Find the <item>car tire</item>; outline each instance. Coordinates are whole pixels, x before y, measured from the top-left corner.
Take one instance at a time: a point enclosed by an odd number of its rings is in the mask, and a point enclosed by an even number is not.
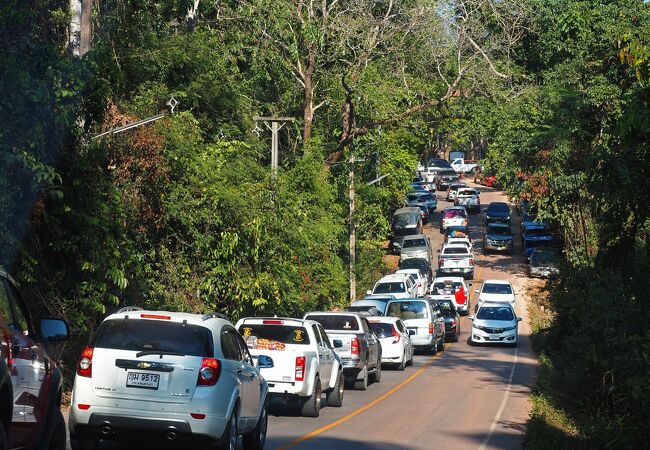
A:
[[[381,356],[380,356],[376,365],[375,370],[372,376],[372,379],[373,383],[379,383],[381,380],[381,373],[382,369],[381,362]]]
[[[431,348],[430,353],[435,356],[438,352],[438,344],[436,343],[435,342]]]
[[[8,445],[6,433],[4,427],[4,426],[1,421],[0,424],[0,449],[4,449],[3,450],[8,448]]]
[[[302,406],[301,411],[302,416],[307,417],[311,417],[315,418],[319,417],[320,412],[322,392],[320,379],[317,376],[314,383],[314,390],[311,396],[306,398],[303,402]]]
[[[396,370],[400,371],[404,371],[407,363],[406,358],[407,356],[405,351],[403,354],[403,356],[402,361],[397,365]]]
[[[439,352],[441,352],[445,350],[445,338],[443,337],[438,343],[437,348]]]
[[[237,440],[238,436],[237,429],[237,416],[235,411],[233,411],[221,439],[221,443],[219,447],[223,450],[237,450]]]
[[[328,392],[326,396],[327,406],[341,407],[343,403],[344,391],[344,378],[342,373],[340,372],[337,378],[336,383],[332,390]]]
[[[98,437],[91,436],[87,436],[82,434],[78,434],[77,436],[71,436],[70,438],[71,450],[96,450],[99,448],[100,440]]]
[[[360,380],[358,379],[354,381],[354,385],[353,386],[355,390],[360,390],[364,391],[367,390],[368,384],[368,375],[367,368],[363,370],[364,374],[363,378]]]
[[[66,450],[66,426],[64,418],[59,408],[57,407],[51,410],[42,439],[37,448],[39,450]]]
[[[249,433],[242,435],[243,450],[262,450],[264,447],[268,426],[268,409],[269,401],[268,397],[264,402],[258,421],[254,429]]]

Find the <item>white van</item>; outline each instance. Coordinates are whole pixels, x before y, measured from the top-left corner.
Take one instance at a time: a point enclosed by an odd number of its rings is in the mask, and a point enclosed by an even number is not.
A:
[[[407,327],[415,349],[420,350],[429,351],[434,354],[445,349],[445,329],[444,318],[441,311],[437,305],[425,299],[418,299],[410,298],[390,301],[387,303],[385,315],[399,318],[404,322]]]

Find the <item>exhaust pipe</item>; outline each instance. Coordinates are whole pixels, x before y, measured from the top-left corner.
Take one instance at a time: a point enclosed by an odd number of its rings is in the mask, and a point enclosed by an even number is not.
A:
[[[169,430],[166,435],[167,440],[170,441],[174,441],[176,440],[178,436],[177,432],[173,430]]]
[[[113,434],[113,430],[111,426],[107,424],[103,425],[102,425],[100,430],[102,435],[105,436],[109,436]]]

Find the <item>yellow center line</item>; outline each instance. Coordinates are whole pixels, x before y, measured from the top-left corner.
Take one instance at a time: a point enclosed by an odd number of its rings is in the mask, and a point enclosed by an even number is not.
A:
[[[373,407],[398,391],[413,381],[425,371],[428,367],[432,365],[436,358],[431,357],[430,361],[401,383],[379,397],[372,401],[337,420],[295,439],[287,444],[277,449],[278,450],[287,450],[305,441],[317,436],[338,426],[346,422],[365,411]]]

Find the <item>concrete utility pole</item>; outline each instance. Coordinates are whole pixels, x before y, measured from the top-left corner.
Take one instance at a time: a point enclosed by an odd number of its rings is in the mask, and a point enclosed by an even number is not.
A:
[[[355,160],[352,156],[350,160],[349,181],[349,298],[350,304],[356,300],[356,276],[355,272],[356,256],[356,244],[355,215],[355,197],[354,174],[354,166]]]
[[[271,158],[271,169],[273,178],[277,177],[277,172],[279,164],[279,142],[278,137],[279,131],[283,128],[286,123],[294,122],[296,118],[284,117],[265,117],[257,116],[252,119],[257,122],[263,122],[267,128],[271,131],[272,135]]]

